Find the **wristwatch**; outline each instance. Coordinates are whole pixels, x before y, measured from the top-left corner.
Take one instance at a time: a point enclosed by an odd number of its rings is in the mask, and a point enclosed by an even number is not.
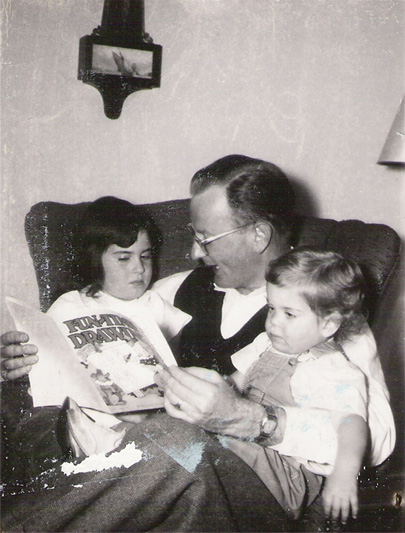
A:
[[[255,440],[255,442],[263,446],[271,445],[273,443],[270,440],[274,433],[277,427],[278,423],[278,419],[273,406],[263,406],[265,410],[265,415],[260,425],[260,432],[259,436]]]

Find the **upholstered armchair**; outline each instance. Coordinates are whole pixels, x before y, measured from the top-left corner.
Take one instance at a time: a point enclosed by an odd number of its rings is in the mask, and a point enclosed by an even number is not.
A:
[[[358,220],[339,221],[307,217],[298,217],[295,227],[295,244],[310,244],[336,251],[357,261],[364,271],[370,290],[368,297],[369,321],[377,340],[396,419],[398,442],[393,455],[383,464],[376,468],[364,470],[361,476],[361,488],[360,492],[361,508],[358,520],[347,523],[347,531],[403,531],[404,487],[403,467],[404,431],[402,412],[404,402],[404,382],[403,377],[404,353],[384,353],[385,344],[381,336],[387,329],[380,327],[385,318],[386,307],[389,303],[386,297],[390,287],[395,289],[395,277],[398,267],[400,252],[400,241],[398,235],[386,225],[364,223]],[[86,207],[86,203],[71,205],[49,202],[42,202],[32,207],[26,218],[26,235],[37,276],[41,310],[46,311],[54,300],[64,292],[77,288],[80,284],[76,268],[76,252],[74,242],[75,225]],[[158,277],[163,277],[173,273],[193,268],[193,264],[188,258],[191,241],[185,227],[189,219],[189,200],[174,200],[142,206],[154,220],[161,234],[162,241],[160,251]],[[307,523],[299,526],[311,531],[311,517],[307,517]]]

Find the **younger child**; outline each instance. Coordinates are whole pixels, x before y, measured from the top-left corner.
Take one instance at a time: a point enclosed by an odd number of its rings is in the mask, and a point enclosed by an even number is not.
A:
[[[323,252],[301,247],[292,251],[270,263],[266,274],[268,307],[266,331],[255,340],[255,351],[252,347],[240,351],[231,358],[238,371],[232,375],[233,381],[247,398],[263,405],[269,413],[273,407],[282,407],[287,413],[297,408],[313,409],[314,418],[308,420],[311,425],[319,424],[319,440],[312,442],[312,448],[307,457],[293,457],[283,453],[288,438],[285,434],[282,443],[271,441],[278,424],[267,416],[262,426],[268,439],[260,444],[229,441],[229,447],[253,468],[286,510],[297,516],[303,504],[313,501],[321,489],[322,476],[326,476],[323,491],[323,503],[326,514],[346,522],[351,510],[353,517],[358,513],[357,479],[367,444],[367,395],[365,375],[349,361],[340,343],[344,339],[361,331],[366,321],[363,311],[364,281],[361,271],[357,264],[333,252]],[[331,449],[336,452],[334,464],[325,460]],[[332,420],[336,436],[325,430]],[[309,495],[309,501],[304,502],[305,494]],[[322,416],[326,428],[322,430]]]

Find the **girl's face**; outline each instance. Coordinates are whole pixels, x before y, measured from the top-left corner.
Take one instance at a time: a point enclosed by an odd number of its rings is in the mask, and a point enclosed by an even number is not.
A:
[[[103,253],[101,259],[104,273],[103,290],[107,293],[117,298],[124,300],[132,300],[140,297],[147,289],[151,281],[152,273],[152,253],[150,241],[146,231],[140,229],[137,239],[134,244],[127,248],[122,248],[114,244],[109,246]]]
[[[329,319],[320,317],[314,313],[303,296],[301,294],[298,288],[293,286],[289,287],[281,287],[267,282],[267,298],[269,308],[265,326],[268,335],[273,345],[277,350],[289,354],[298,354],[306,351],[327,339],[331,335],[335,332],[338,326],[333,330],[334,325]]]

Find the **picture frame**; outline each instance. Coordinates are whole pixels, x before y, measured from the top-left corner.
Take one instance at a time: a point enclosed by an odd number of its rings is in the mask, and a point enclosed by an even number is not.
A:
[[[162,46],[148,42],[132,42],[106,35],[93,35],[81,37],[79,45],[79,58],[78,79],[98,89],[102,96],[104,103],[104,111],[108,118],[119,118],[123,103],[127,96],[138,90],[160,87],[162,56]]]

